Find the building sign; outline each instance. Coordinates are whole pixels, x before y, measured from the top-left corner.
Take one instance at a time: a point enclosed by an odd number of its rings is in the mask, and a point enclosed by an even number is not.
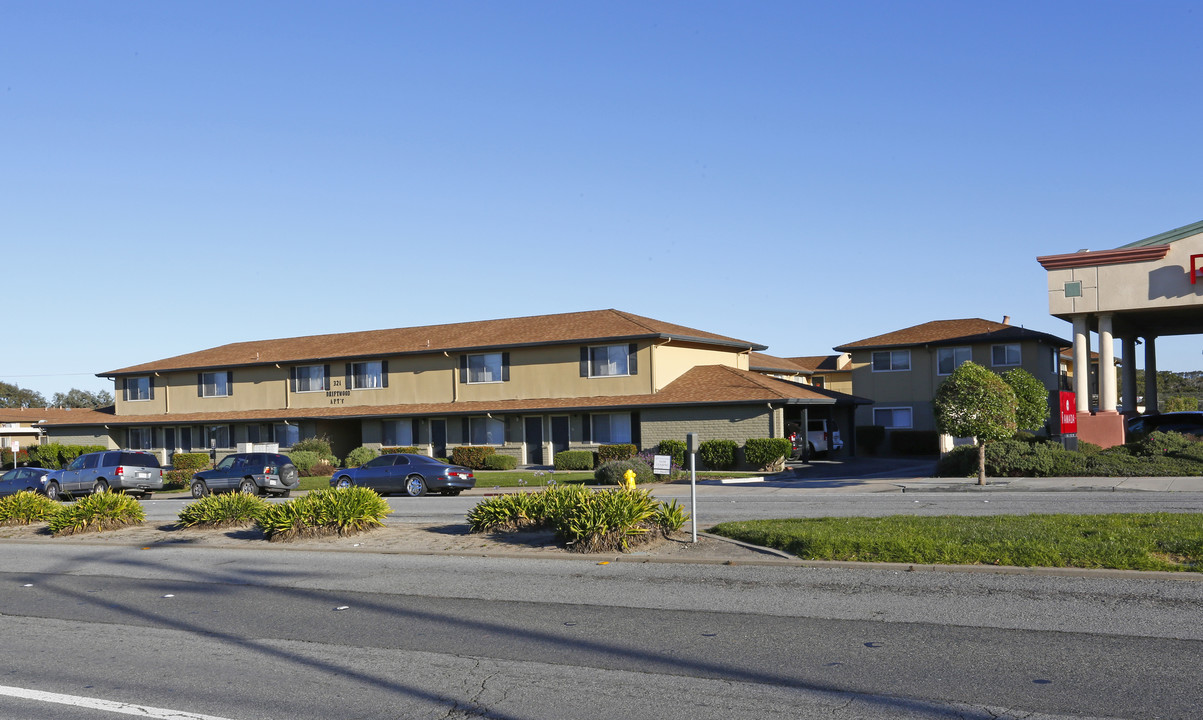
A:
[[[1059,405],[1059,425],[1061,434],[1077,434],[1077,422],[1076,399],[1075,393],[1071,391],[1060,391],[1058,395]]]

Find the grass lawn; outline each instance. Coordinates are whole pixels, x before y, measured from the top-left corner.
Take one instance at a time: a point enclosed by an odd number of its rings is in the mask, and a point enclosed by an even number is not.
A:
[[[789,552],[803,559],[924,564],[1000,565],[1026,567],[1062,567],[1203,572],[1203,513],[1156,513],[1142,514],[993,516],[989,517],[916,517],[787,519],[723,523],[710,530],[716,534]]]

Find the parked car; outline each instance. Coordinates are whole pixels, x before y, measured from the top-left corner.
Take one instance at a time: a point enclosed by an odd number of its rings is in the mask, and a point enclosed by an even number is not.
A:
[[[148,499],[154,491],[163,487],[162,469],[156,456],[147,452],[128,450],[113,450],[88,453],[78,456],[67,468],[47,473],[45,480],[45,494],[52,499],[59,499],[61,495],[78,495],[103,492],[110,490],[139,495]]]
[[[808,429],[805,440],[798,431],[800,426],[793,423],[787,424],[787,436],[791,440],[792,448],[791,459],[806,459],[820,453],[827,453],[832,450],[842,450],[843,445],[839,430],[833,421],[826,419],[809,419],[808,424]]]
[[[34,467],[19,467],[0,475],[0,497],[17,493],[25,490],[45,494],[45,476],[51,471],[47,469]]]
[[[370,488],[382,494],[403,492],[412,497],[417,497],[432,491],[445,495],[458,495],[461,491],[475,487],[475,478],[471,469],[455,465],[449,465],[422,455],[401,453],[382,455],[369,461],[360,467],[339,469],[330,480],[331,487],[343,488],[357,486]]]
[[[1126,421],[1128,435],[1143,434],[1155,431],[1174,432],[1193,435],[1203,436],[1203,412],[1195,411],[1182,411],[1132,417]]]
[[[237,491],[256,495],[265,494],[286,498],[299,484],[299,472],[288,456],[275,453],[234,453],[223,458],[214,469],[196,472],[191,479],[191,493],[194,498],[200,498],[215,492]]]

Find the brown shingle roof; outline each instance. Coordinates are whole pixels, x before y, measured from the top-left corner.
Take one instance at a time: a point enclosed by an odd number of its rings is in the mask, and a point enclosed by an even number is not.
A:
[[[270,409],[201,413],[181,413],[116,417],[111,414],[79,410],[70,418],[47,420],[45,426],[179,424],[371,417],[450,415],[566,410],[634,409],[653,406],[758,403],[762,402],[832,404],[832,395],[806,386],[778,381],[753,372],[715,365],[694,367],[658,393],[639,395],[572,398],[552,398],[494,401],[411,404],[384,406],[335,406],[316,408]]]
[[[99,411],[88,409],[45,408],[0,408],[0,422],[21,423],[36,423],[40,421],[61,419],[66,420],[83,417],[92,417]],[[106,418],[112,419],[112,407],[100,409],[101,414],[107,411]]]
[[[835,372],[840,370],[838,363],[842,355],[822,355],[818,356],[804,356],[788,358],[788,360],[801,367],[812,372]]]
[[[935,344],[949,344],[955,342],[976,342],[990,340],[1002,341],[1006,340],[1015,341],[1027,339],[1039,339],[1061,347],[1071,344],[1058,337],[1012,325],[975,318],[934,321],[835,347],[839,351]]]
[[[781,358],[757,352],[751,352],[749,355],[749,368],[763,372],[786,372],[803,374],[807,374],[807,368],[803,367],[789,359]]]
[[[762,345],[614,310],[602,310],[395,329],[366,331],[235,343],[101,373],[101,377],[169,370],[182,370],[327,360],[341,358],[360,358],[490,348],[654,338],[689,340],[741,349],[765,349]]]

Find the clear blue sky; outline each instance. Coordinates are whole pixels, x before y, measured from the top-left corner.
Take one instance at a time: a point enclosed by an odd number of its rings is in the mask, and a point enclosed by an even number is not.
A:
[[[94,373],[236,341],[612,308],[766,344],[775,356],[826,354],[832,347],[928,320],[1011,315],[1014,323],[1069,338],[1071,326],[1048,315],[1046,276],[1035,256],[1114,247],[1203,219],[1200,71],[1203,67],[1203,5],[1189,2],[698,2],[73,2],[0,0],[0,269],[6,289],[0,379],[43,392],[112,389]],[[1160,368],[1182,371],[1203,367],[1198,337],[1159,344]]]

